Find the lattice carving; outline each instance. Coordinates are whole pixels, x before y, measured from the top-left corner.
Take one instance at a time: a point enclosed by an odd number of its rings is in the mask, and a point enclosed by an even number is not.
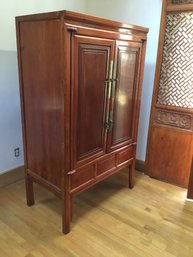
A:
[[[193,3],[193,0],[172,0],[172,4],[186,4]]]
[[[175,127],[184,129],[193,131],[193,119],[192,115],[187,114],[179,113],[172,111],[168,111],[164,110],[156,109],[155,122],[160,124],[167,125]]]
[[[164,47],[163,52],[163,56],[161,68],[158,97],[157,102],[160,104],[186,108],[193,108],[193,12],[182,12],[180,13],[169,13],[167,16],[167,21],[166,26]]]

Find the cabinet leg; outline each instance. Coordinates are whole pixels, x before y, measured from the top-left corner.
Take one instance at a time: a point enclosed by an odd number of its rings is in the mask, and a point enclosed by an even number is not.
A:
[[[66,191],[63,201],[63,229],[62,229],[64,234],[68,234],[70,231],[70,224],[72,217],[72,199],[71,195],[67,192]]]
[[[135,163],[133,163],[133,164],[129,166],[129,173],[128,180],[129,178],[128,185],[131,190],[134,186],[135,182]]]
[[[71,205],[70,212],[71,222],[73,218],[73,200],[71,196]]]
[[[30,206],[34,205],[34,194],[33,187],[33,183],[29,176],[30,175],[26,175],[25,179],[26,185],[26,191],[27,205]]]

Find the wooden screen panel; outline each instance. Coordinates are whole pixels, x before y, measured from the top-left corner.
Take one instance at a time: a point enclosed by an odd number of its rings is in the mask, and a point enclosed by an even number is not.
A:
[[[193,42],[193,32],[192,25],[193,19],[192,4],[187,4],[187,1],[180,5],[168,0],[164,0],[163,4],[159,43],[153,96],[147,149],[145,169],[145,173],[153,177],[185,187],[187,187],[189,177],[192,154],[193,109]]]
[[[163,54],[161,70],[159,86],[158,99],[157,103],[160,104],[168,105],[186,108],[193,108],[193,46],[192,44],[193,40],[193,12],[183,12],[179,13],[169,13],[167,16]]]
[[[193,108],[193,25],[193,12],[180,12],[178,13],[171,13],[167,14],[164,45],[163,49],[163,53],[159,86],[158,98],[157,102],[158,104],[167,105],[185,108]]]

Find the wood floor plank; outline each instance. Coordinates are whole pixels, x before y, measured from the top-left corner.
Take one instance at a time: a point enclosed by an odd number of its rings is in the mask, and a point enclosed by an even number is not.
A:
[[[138,172],[136,182],[136,186],[131,190],[127,188],[127,175],[124,170],[82,193],[74,198],[74,214],[71,229],[71,233],[65,236],[61,232],[62,228],[61,217],[62,212],[61,201],[49,192],[35,184],[35,196],[36,204],[30,208],[26,206],[25,191],[24,181],[20,181],[2,188],[0,188],[0,257],[100,257],[112,256],[119,257],[193,257],[193,202],[186,201],[186,190],[157,180],[152,179]]]

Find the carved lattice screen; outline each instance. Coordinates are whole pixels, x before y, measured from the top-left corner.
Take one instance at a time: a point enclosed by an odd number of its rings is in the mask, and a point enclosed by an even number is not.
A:
[[[164,45],[163,52],[163,56],[161,70],[159,86],[159,90],[157,102],[158,104],[169,105],[177,107],[189,108],[193,108],[193,12],[182,12],[178,13],[171,13],[167,14],[167,18],[166,25]]]
[[[187,188],[188,184],[193,152],[193,0],[163,0],[161,26],[155,77],[154,85],[154,89],[148,139],[146,159],[145,169],[145,173],[152,177],[182,186]]]

